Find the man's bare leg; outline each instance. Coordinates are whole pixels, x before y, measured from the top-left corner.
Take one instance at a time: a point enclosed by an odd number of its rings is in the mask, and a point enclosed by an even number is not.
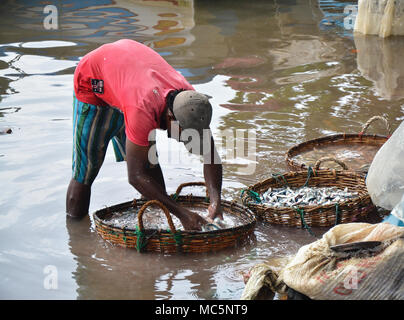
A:
[[[91,186],[83,184],[78,182],[74,179],[71,179],[67,192],[66,199],[66,212],[67,216],[74,218],[82,218],[88,214],[91,192]]]

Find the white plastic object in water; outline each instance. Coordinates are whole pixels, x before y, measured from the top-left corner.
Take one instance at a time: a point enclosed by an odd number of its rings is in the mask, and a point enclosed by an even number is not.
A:
[[[391,211],[401,199],[404,193],[404,122],[402,122],[392,135],[377,152],[370,166],[366,179],[366,186],[373,203],[377,206],[384,208]]]
[[[393,35],[404,35],[404,0],[358,0],[358,11],[355,22],[354,31],[362,33],[362,34],[377,35],[384,38]]]
[[[395,216],[397,218],[403,222],[404,222],[404,194],[400,201],[393,209],[391,212],[391,215]]]

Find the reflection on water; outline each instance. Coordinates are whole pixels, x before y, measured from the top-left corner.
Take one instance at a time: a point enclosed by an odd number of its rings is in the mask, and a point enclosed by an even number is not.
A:
[[[212,127],[224,165],[223,195],[225,199],[237,199],[242,188],[268,177],[272,173],[286,171],[285,152],[295,144],[324,135],[343,132],[359,132],[365,122],[374,115],[385,115],[394,129],[404,117],[400,63],[403,39],[398,37],[381,41],[371,37],[353,37],[351,32],[340,28],[342,2],[292,0],[284,1],[223,1],[217,2],[184,0],[176,1],[57,1],[59,29],[44,30],[44,1],[9,1],[0,3],[0,128],[12,128],[12,134],[0,135],[0,179],[4,186],[0,195],[0,298],[85,299],[117,298],[126,299],[238,299],[244,287],[242,273],[255,264],[274,257],[292,254],[302,245],[315,240],[306,230],[257,224],[256,242],[244,247],[201,256],[164,256],[153,254],[140,254],[105,243],[95,232],[91,217],[79,222],[66,221],[64,210],[65,194],[71,173],[72,83],[74,68],[82,56],[102,44],[124,38],[140,41],[156,50],[200,91],[212,96],[213,114]],[[125,163],[115,163],[113,152],[109,150],[99,176],[93,185],[91,211],[141,196],[128,185]],[[181,182],[202,180],[203,174],[200,159],[191,155],[184,155],[185,148],[158,132],[157,143],[168,190],[172,193]],[[50,265],[58,268],[58,290],[48,290],[43,286],[46,267]],[[227,158],[226,141],[221,139],[223,133],[236,130],[244,134],[235,138],[236,158]],[[248,131],[256,135],[256,144],[249,155],[243,147],[248,147]],[[241,169],[252,163],[256,170],[245,175]],[[369,131],[384,133],[384,128],[376,123]],[[324,24],[324,19],[334,14],[335,25]],[[172,161],[174,154],[181,155],[181,162]],[[314,230],[319,237],[325,230]]]
[[[354,38],[357,51],[357,58],[358,68],[363,76],[374,83],[374,86],[377,92],[383,99],[396,101],[404,99],[404,67],[402,63],[402,58],[401,53],[404,52],[404,43],[402,37],[392,37],[384,39],[377,36],[366,36],[356,33]]]

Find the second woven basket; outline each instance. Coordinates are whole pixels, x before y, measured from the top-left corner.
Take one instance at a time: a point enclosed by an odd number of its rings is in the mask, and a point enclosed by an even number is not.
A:
[[[273,174],[270,178],[255,184],[242,191],[242,203],[253,211],[258,219],[268,223],[300,227],[329,227],[341,223],[354,222],[356,217],[365,216],[375,208],[367,191],[366,187],[365,178],[359,173],[348,171],[342,171],[326,169],[319,169],[321,160],[316,163],[316,167],[305,171],[288,172],[280,175]],[[270,188],[299,188],[304,186],[313,187],[336,187],[340,189],[348,188],[349,192],[357,192],[358,196],[340,203],[324,205],[310,205],[294,207],[280,207],[276,208],[268,206],[261,202],[261,195]]]

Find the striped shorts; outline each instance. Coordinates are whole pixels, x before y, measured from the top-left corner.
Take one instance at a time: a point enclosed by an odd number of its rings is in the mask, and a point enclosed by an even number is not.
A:
[[[73,145],[72,168],[72,177],[77,181],[84,184],[91,185],[95,179],[101,167],[105,157],[108,145],[111,139],[113,145],[116,161],[124,161],[126,157],[125,148],[126,136],[125,132],[124,115],[116,108],[101,106],[97,106],[81,102],[73,95]]]

